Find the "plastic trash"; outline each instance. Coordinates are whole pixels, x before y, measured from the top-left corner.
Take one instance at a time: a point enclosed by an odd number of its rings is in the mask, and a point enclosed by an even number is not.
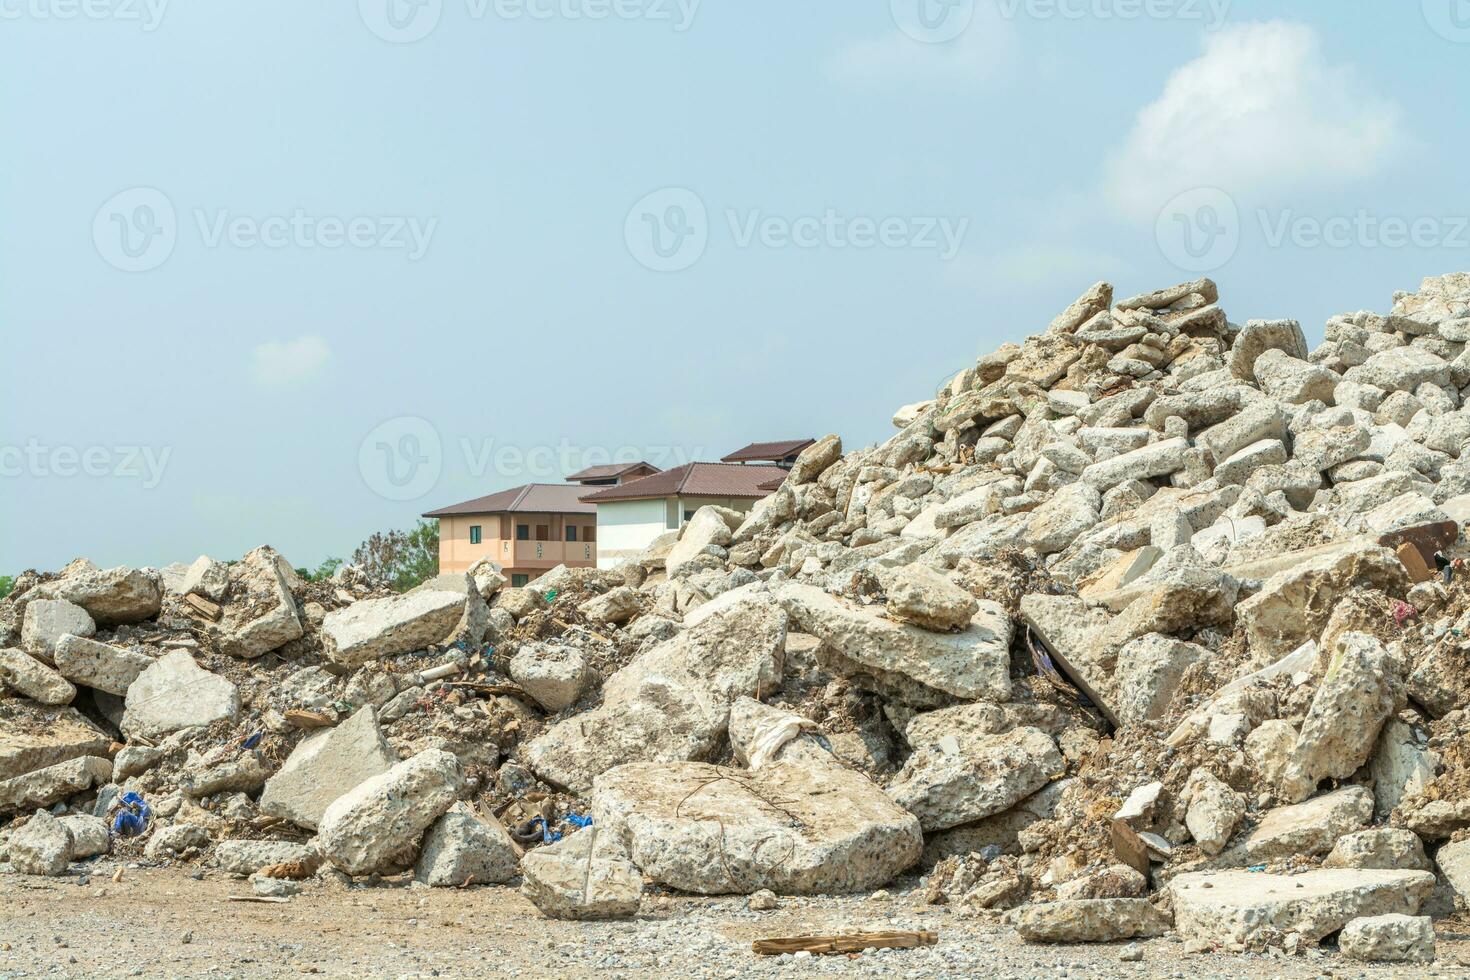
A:
[[[151,809],[144,799],[136,792],[130,791],[122,795],[118,803],[120,808],[114,818],[111,829],[114,835],[125,837],[139,836],[145,832],[151,823],[152,816]]]
[[[263,732],[257,732],[245,739],[241,746],[242,750],[248,751],[254,749],[260,742],[263,736]]]
[[[585,816],[573,813],[567,815],[566,822],[580,828],[584,828],[589,826],[593,823],[591,815]]]

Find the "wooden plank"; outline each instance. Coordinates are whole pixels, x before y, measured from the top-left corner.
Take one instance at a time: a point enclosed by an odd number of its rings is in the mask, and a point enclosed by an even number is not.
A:
[[[895,931],[885,932],[798,936],[756,940],[752,945],[753,952],[760,955],[778,955],[805,951],[815,954],[836,954],[859,953],[871,948],[903,949],[934,945],[938,940],[938,933],[930,931]]]

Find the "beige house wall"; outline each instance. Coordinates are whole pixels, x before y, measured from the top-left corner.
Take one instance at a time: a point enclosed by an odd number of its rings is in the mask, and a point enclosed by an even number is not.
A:
[[[439,519],[440,535],[440,573],[464,572],[483,557],[498,563],[507,577],[524,574],[531,579],[562,563],[575,568],[596,565],[595,515],[501,513],[493,514],[456,515]],[[516,525],[528,526],[529,540],[516,540]],[[475,526],[481,527],[481,543],[471,544],[471,528]],[[576,527],[577,542],[566,542],[567,526]],[[537,526],[546,527],[546,539],[537,541]]]

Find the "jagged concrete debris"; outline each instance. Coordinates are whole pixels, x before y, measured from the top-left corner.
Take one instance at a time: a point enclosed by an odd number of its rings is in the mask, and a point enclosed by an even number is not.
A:
[[[399,857],[410,856],[420,837],[455,801],[464,779],[459,762],[451,753],[430,749],[399,763],[389,770],[362,782],[329,805],[320,822],[318,840],[323,855],[333,866],[350,875],[361,875],[383,870]]]
[[[1182,938],[1235,944],[1239,947],[1257,949],[1280,944],[1288,933],[1295,933],[1313,944],[1354,919],[1393,913],[1414,915],[1434,888],[1434,875],[1418,871],[1358,870],[1332,869],[1285,875],[1232,871],[1188,873],[1175,878],[1168,887],[1175,909],[1175,929]]]
[[[45,810],[37,810],[24,826],[10,836],[8,850],[11,865],[18,873],[39,876],[58,876],[65,873],[73,857],[73,836],[66,826]]]
[[[1431,917],[1393,913],[1354,919],[1345,925],[1339,937],[1339,949],[1346,958],[1367,962],[1403,962],[1424,963],[1433,962],[1435,958],[1435,934]]]
[[[328,657],[336,663],[353,666],[425,648],[445,640],[460,622],[465,613],[467,597],[462,593],[435,589],[411,593],[391,598],[364,600],[328,614],[321,627]]]
[[[754,696],[759,689],[779,684],[787,621],[786,613],[768,597],[725,609],[647,652],[608,678],[603,687],[601,704],[542,733],[523,747],[522,758],[542,779],[584,795],[591,790],[595,776],[625,762],[697,760],[710,754],[727,730],[731,700],[738,696]]]
[[[593,678],[591,669],[582,655],[575,647],[562,644],[532,642],[522,646],[510,663],[509,670],[511,678],[547,711],[553,713],[559,712],[575,704],[587,689]]]
[[[288,563],[270,547],[261,547],[250,552],[228,570],[230,583],[220,620],[206,626],[221,652],[243,659],[256,659],[300,638],[304,630],[286,573],[291,571]]]
[[[233,683],[200,667],[188,652],[177,650],[160,657],[140,675],[128,689],[122,727],[126,735],[154,739],[184,728],[206,725],[222,719],[234,720],[240,709],[239,693]]]
[[[0,649],[0,690],[7,688],[45,705],[63,705],[71,703],[76,694],[76,688],[59,673],[20,649]]]
[[[118,696],[126,695],[128,688],[154,661],[149,656],[83,637],[68,634],[61,636],[55,647],[54,658],[58,672],[68,680]]]
[[[425,835],[415,870],[415,879],[433,887],[463,887],[469,884],[501,884],[509,881],[519,873],[521,852],[499,821],[493,816],[483,819],[462,804],[456,804],[433,824]]]
[[[34,599],[26,603],[20,643],[25,651],[47,662],[54,662],[55,645],[63,636],[70,635],[89,637],[96,633],[97,625],[85,609],[64,599]]]
[[[1023,910],[1016,922],[1017,931],[1027,942],[1044,943],[1075,943],[1108,942],[1162,935],[1169,926],[1168,919],[1145,898],[1119,898],[1076,899],[1037,904]]]
[[[1007,810],[1065,772],[1062,757],[1051,737],[1038,729],[1021,727],[1001,734],[948,733],[931,742],[920,744],[888,787],[888,794],[901,806],[918,817],[924,831],[947,829]]]
[[[101,570],[87,564],[83,566],[73,566],[73,570],[53,581],[41,584],[35,591],[35,598],[42,600],[60,600],[72,603],[84,609],[96,624],[103,626],[138,623],[155,617],[161,609],[162,584],[156,575],[142,570],[123,567]]]
[[[599,920],[629,917],[637,913],[644,888],[643,876],[612,838],[595,825],[578,831],[561,840],[528,853],[521,862],[523,878],[522,892],[546,917],[559,919]]]
[[[328,807],[338,799],[367,780],[385,773],[396,764],[398,759],[379,728],[377,711],[366,705],[337,727],[316,732],[300,742],[278,771],[266,781],[260,799],[260,812],[282,818],[307,829],[317,829]]]

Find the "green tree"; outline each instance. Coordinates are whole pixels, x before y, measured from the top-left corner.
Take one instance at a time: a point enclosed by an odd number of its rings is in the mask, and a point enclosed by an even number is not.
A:
[[[9,595],[14,586],[14,577],[10,576],[0,576],[0,600]]]
[[[295,569],[298,577],[310,582],[320,582],[330,579],[343,564],[343,560],[339,558],[329,558],[324,561],[313,571],[304,567]]]
[[[403,592],[438,574],[439,546],[439,527],[437,521],[420,520],[413,529],[375,533],[358,547],[351,560],[373,583]]]

